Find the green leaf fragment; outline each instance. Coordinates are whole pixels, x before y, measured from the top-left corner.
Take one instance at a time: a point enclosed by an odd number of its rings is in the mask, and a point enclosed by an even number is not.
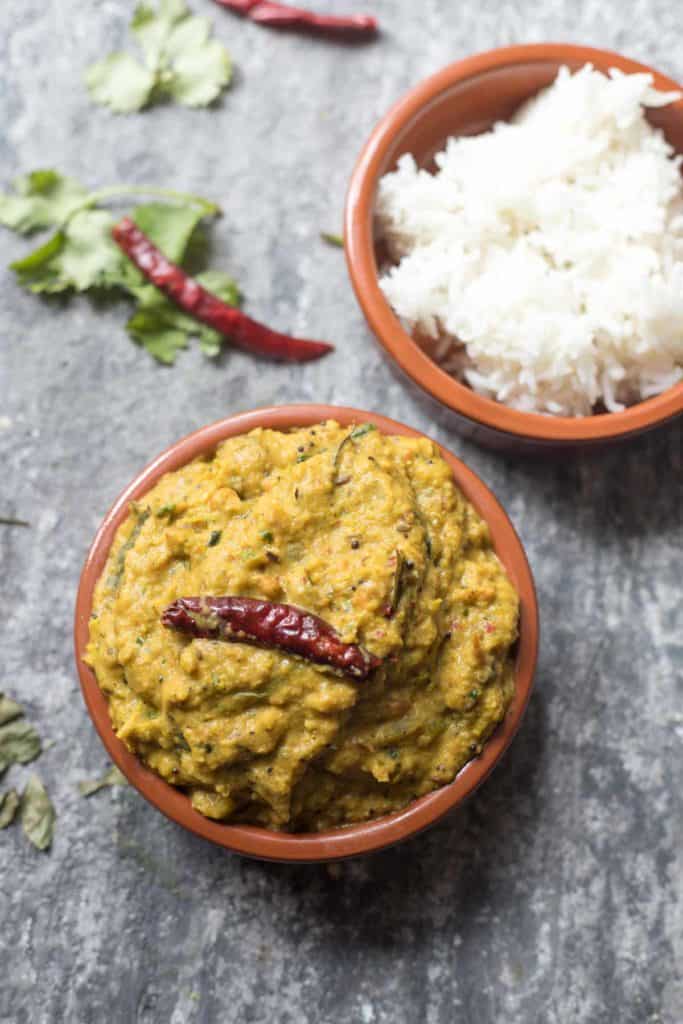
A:
[[[191,337],[198,338],[201,350],[206,356],[216,356],[220,351],[224,340],[219,333],[195,320],[183,312],[153,286],[147,286],[137,292],[139,303],[136,311],[127,323],[128,332],[135,342],[141,345],[157,360],[168,365],[173,363],[179,350],[186,348]],[[239,305],[241,300],[239,288],[232,278],[220,271],[209,271],[196,277],[197,282],[230,305]]]
[[[11,789],[0,795],[0,830],[9,826],[13,821],[20,804],[20,799],[16,790]]]
[[[142,109],[150,103],[168,98],[190,107],[204,106],[214,101],[230,83],[232,70],[229,54],[219,42],[211,39],[211,24],[208,19],[192,16],[182,0],[160,0],[157,9],[148,4],[137,5],[130,28],[142,52],[144,63],[127,53],[115,53],[94,65],[86,72],[86,83],[93,99],[118,113],[128,113]]]
[[[134,315],[127,323],[127,330],[132,339],[146,349],[148,353],[161,363],[165,365],[173,365],[179,351],[188,347],[188,336],[185,332],[163,324],[158,318],[143,311]]]
[[[35,250],[26,257],[11,264],[21,285],[32,292],[53,294],[69,290],[83,291],[93,287],[111,286],[125,280],[126,272],[123,266],[125,259],[111,237],[111,231],[114,221],[111,214],[102,210],[84,210],[74,215],[67,225],[42,246]]]
[[[15,763],[26,764],[38,757],[41,752],[41,743],[39,735],[31,724],[23,718],[17,718],[0,726],[0,764],[6,768],[9,764]],[[5,769],[0,766],[0,772]]]
[[[116,195],[116,189],[106,189],[90,195],[78,184],[49,171],[38,171],[22,180],[21,188],[30,188],[27,182],[39,176],[33,187],[47,190],[51,181],[65,193],[70,189],[78,198],[78,205],[72,208],[61,200],[54,212],[43,217],[44,224],[56,222],[65,214],[68,218],[48,241],[11,265],[21,286],[35,293],[52,294],[96,288],[122,290],[138,301],[127,326],[128,334],[162,364],[172,364],[180,350],[188,346],[190,338],[196,338],[203,353],[212,358],[219,354],[224,339],[219,333],[184,313],[150,284],[110,237],[115,218],[107,210],[94,208],[96,203]],[[218,211],[214,205],[196,197],[168,194],[175,202],[151,202],[137,206],[131,214],[136,223],[169,260],[180,265],[192,246],[204,237],[198,226],[204,217]],[[239,305],[241,298],[238,286],[230,276],[219,271],[208,271],[195,279],[215,295],[231,305]]]
[[[76,291],[83,291],[92,287],[108,283],[120,273],[122,254],[113,241],[111,234],[113,219],[110,213],[100,210],[93,210],[76,214],[65,229],[65,243],[60,256],[61,271],[65,279]]]
[[[44,851],[48,849],[52,842],[54,832],[55,812],[45,787],[38,776],[34,775],[29,778],[21,798],[21,820],[24,833],[37,849]]]
[[[342,236],[338,234],[323,231],[320,234],[321,239],[332,246],[343,248],[344,246],[344,241]]]
[[[172,206],[167,203],[154,202],[137,206],[130,215],[137,225],[164,254],[171,261],[177,263],[183,259],[191,238],[205,214],[201,208],[194,206]],[[158,295],[160,293],[150,285],[146,285]]]
[[[0,194],[0,223],[13,230],[25,234],[40,229],[59,225],[77,209],[82,206],[87,197],[87,190],[75,180],[64,176],[52,170],[40,169],[16,179],[14,183],[14,194]]]
[[[349,436],[350,436],[351,440],[356,440],[377,429],[373,424],[364,424],[354,429]]]
[[[232,66],[228,53],[221,44],[214,40],[178,56],[174,62],[172,76],[169,81],[167,89],[172,98],[183,105],[190,107],[204,107],[215,101],[230,82],[232,75]]]
[[[150,4],[142,3],[136,7],[131,23],[131,30],[143,52],[148,66],[156,69],[161,63],[168,38],[179,21],[187,17],[189,13],[184,0],[160,0],[156,10]]]
[[[87,780],[81,781],[78,785],[78,789],[81,796],[88,797],[104,788],[115,786],[122,786],[129,785],[125,777],[116,766],[112,766],[102,777],[94,780]]]
[[[92,99],[97,103],[107,106],[115,113],[131,113],[141,110],[150,102],[156,81],[155,74],[128,53],[114,53],[94,64],[87,70],[85,80]]]
[[[69,282],[65,282],[60,272],[58,258],[64,246],[65,240],[63,232],[57,232],[49,241],[36,249],[27,256],[10,264],[10,268],[14,271],[21,286],[33,292],[58,292],[67,289],[71,286]]]
[[[242,298],[239,287],[233,278],[221,271],[217,270],[208,270],[196,276],[196,280],[208,291],[229,304],[236,307],[241,304]]]
[[[24,715],[23,708],[17,702],[0,692],[0,726]]]

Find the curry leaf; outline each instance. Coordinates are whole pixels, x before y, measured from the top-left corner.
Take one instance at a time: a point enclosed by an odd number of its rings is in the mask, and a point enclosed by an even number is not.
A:
[[[0,795],[0,830],[6,828],[13,822],[20,803],[20,799],[18,794],[15,789],[11,789]]]
[[[81,796],[88,797],[104,788],[114,786],[124,786],[128,784],[125,777],[116,766],[112,766],[103,776],[98,779],[81,781],[78,786]]]
[[[0,726],[24,715],[23,708],[16,702],[2,693],[0,693]]]
[[[41,742],[38,734],[31,724],[22,718],[10,721],[0,727],[0,765],[4,764],[5,768],[12,763],[28,763],[38,757],[41,751]]]
[[[51,845],[54,833],[55,811],[45,787],[38,776],[34,775],[29,778],[21,798],[21,821],[24,832],[29,840],[40,850],[47,850]]]
[[[157,8],[143,3],[136,8],[131,24],[131,31],[142,52],[142,61],[127,53],[115,53],[90,67],[86,73],[86,83],[93,100],[119,113],[138,111],[153,102],[169,98],[189,107],[205,106],[213,102],[230,83],[232,70],[229,54],[219,42],[210,38],[211,24],[208,19],[192,16],[182,0],[159,0]]]

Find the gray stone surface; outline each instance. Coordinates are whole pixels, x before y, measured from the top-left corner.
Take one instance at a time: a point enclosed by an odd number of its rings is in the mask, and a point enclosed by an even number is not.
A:
[[[192,6],[213,18],[238,67],[236,83],[219,110],[194,112],[168,107],[121,120],[88,105],[80,70],[120,42],[133,1],[25,0],[0,7],[0,153],[3,182],[32,167],[57,166],[96,187],[119,181],[174,185],[218,199],[226,210],[214,233],[214,265],[232,270],[245,288],[249,310],[277,324],[337,342],[336,356],[303,369],[265,366],[230,351],[215,366],[193,349],[166,371],[130,343],[123,330],[125,305],[99,308],[85,299],[44,304],[1,275],[0,511],[30,518],[30,530],[0,528],[1,686],[24,701],[50,747],[39,763],[60,815],[54,847],[47,855],[32,850],[16,827],[0,835],[0,1021],[14,1024],[254,1022],[398,1024],[498,1024],[678,1024],[683,1018],[681,601],[681,425],[675,425],[606,454],[541,464],[490,454],[460,440],[387,372],[353,298],[340,253],[319,243],[318,232],[338,227],[348,173],[372,124],[405,88],[450,60],[503,43],[562,38],[617,48],[683,79],[682,16],[677,0],[552,0],[372,1],[388,31],[379,43],[356,49],[261,31],[200,0]],[[72,606],[81,562],[102,513],[139,467],[167,444],[207,421],[265,403],[320,399],[383,411],[429,432],[461,455],[502,497],[527,547],[539,587],[544,637],[536,688],[523,728],[497,772],[467,805],[429,833],[399,848],[338,869],[265,865],[229,856],[167,822],[129,788],[80,799],[76,783],[107,763],[80,697],[71,651]],[[2,266],[25,250],[25,243],[2,233]],[[363,10],[362,0],[331,0],[330,7]],[[14,768],[9,779],[20,783],[28,772]]]

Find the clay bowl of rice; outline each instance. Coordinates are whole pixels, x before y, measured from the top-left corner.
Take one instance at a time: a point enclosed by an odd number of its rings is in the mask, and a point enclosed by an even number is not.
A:
[[[683,96],[677,83],[648,67],[611,52],[569,45],[541,44],[495,50],[450,65],[406,94],[377,125],[361,154],[350,182],[345,215],[345,249],[352,283],[369,324],[389,357],[421,390],[452,412],[462,432],[487,445],[521,451],[592,445],[623,439],[671,420],[683,411]]]

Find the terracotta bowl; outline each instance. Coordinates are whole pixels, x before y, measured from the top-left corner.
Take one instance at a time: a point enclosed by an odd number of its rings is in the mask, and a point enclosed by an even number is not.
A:
[[[107,702],[97,684],[93,671],[83,662],[95,585],[102,572],[117,528],[126,517],[130,500],[139,500],[164,474],[215,448],[220,441],[258,427],[286,430],[333,418],[343,424],[371,422],[384,433],[420,437],[417,431],[387,418],[363,411],[319,405],[300,405],[269,408],[236,415],[201,429],[174,444],[139,473],[109,510],[92,544],[81,575],[75,614],[75,654],[82,690],[89,713],[110,756],[135,788],[160,811],[192,832],[230,850],[266,860],[309,862],[332,860],[368,853],[398,842],[431,825],[468,796],[485,779],[508,746],[518,727],[531,691],[538,646],[538,614],[533,579],[522,545],[501,505],[476,475],[448,451],[442,450],[459,487],[489,524],[495,548],[521,597],[520,637],[516,657],[516,689],[509,711],[479,757],[467,764],[452,783],[414,802],[401,811],[370,822],[315,834],[287,834],[256,827],[224,824],[207,819],[193,809],[187,796],[150,771],[115,737],[110,721]]]
[[[496,121],[509,118],[527,99],[553,81],[561,64],[576,69],[589,62],[603,72],[614,66],[625,72],[650,71],[659,90],[680,89],[674,81],[648,67],[612,52],[563,44],[540,44],[496,49],[450,65],[410,90],[381,120],[366,143],[352,175],[345,210],[345,251],[352,284],[369,324],[387,354],[415,384],[453,414],[454,424],[461,432],[489,446],[520,451],[592,445],[623,439],[658,425],[683,412],[683,383],[621,412],[574,418],[520,412],[478,395],[438,367],[403,328],[380,289],[378,281],[378,259],[373,232],[373,211],[378,180],[395,166],[400,155],[412,152],[418,164],[427,168],[450,135],[473,135],[487,130]],[[675,150],[683,153],[683,100],[647,114],[652,124],[662,129]]]

